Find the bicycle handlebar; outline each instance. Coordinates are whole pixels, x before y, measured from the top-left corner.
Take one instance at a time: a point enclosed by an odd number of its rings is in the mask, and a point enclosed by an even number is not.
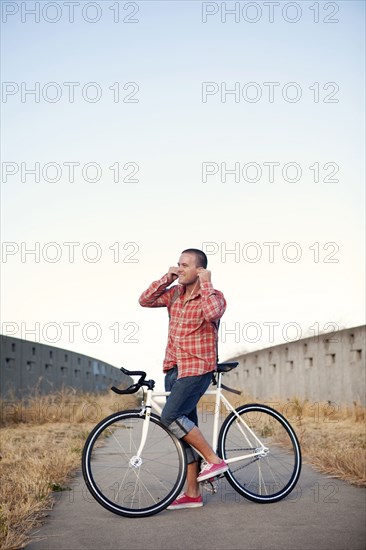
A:
[[[122,390],[114,386],[111,387],[111,390],[120,395],[125,394],[132,394],[137,392],[141,387],[146,386],[150,389],[154,389],[155,385],[155,380],[149,380],[145,381],[146,376],[146,372],[142,371],[130,371],[122,367],[119,369],[125,374],[129,376],[140,376],[140,377],[137,383],[131,385],[125,389]],[[223,384],[222,383],[221,387],[226,390],[233,393],[240,395],[242,392],[228,387]],[[214,375],[212,384],[216,385],[216,379]],[[236,365],[239,363],[225,363],[228,365]],[[225,365],[224,363],[221,365]]]
[[[118,394],[130,394],[135,393],[139,390],[141,386],[137,385],[139,384],[134,384],[123,390],[120,389],[114,386],[111,387],[111,390]]]
[[[114,386],[111,387],[111,390],[118,394],[129,394],[136,393],[142,386],[146,386],[150,389],[153,389],[155,385],[155,381],[151,380],[145,381],[146,376],[146,372],[142,371],[129,371],[121,366],[120,370],[125,374],[129,376],[140,376],[140,377],[137,383],[133,384],[125,389],[122,390]]]
[[[120,369],[123,373],[127,375],[132,376],[134,375],[139,376],[143,378],[143,381],[146,377],[146,372],[142,371],[129,371],[126,369],[122,367]]]

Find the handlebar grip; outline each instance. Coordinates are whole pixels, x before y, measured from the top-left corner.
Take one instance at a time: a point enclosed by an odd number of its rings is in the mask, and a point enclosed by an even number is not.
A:
[[[114,386],[111,387],[111,390],[118,394],[130,394],[135,393],[140,389],[140,385],[138,384],[134,384],[123,390],[121,390]]]
[[[120,369],[123,373],[127,375],[132,376],[136,375],[137,376],[142,376],[144,379],[146,376],[146,372],[140,371],[130,371],[122,367]]]
[[[145,385],[148,385],[152,382],[146,383],[145,380],[146,376],[146,372],[142,371],[130,371],[122,367],[120,369],[123,374],[130,376],[140,376],[138,382],[130,386],[125,389],[121,390],[116,387],[115,386],[111,387],[111,390],[118,394],[129,394],[136,393],[141,387]]]

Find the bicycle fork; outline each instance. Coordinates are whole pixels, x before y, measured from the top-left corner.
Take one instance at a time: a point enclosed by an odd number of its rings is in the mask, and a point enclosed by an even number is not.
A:
[[[152,390],[148,388],[146,401],[145,405],[142,401],[142,408],[140,412],[140,416],[145,416],[142,431],[140,445],[137,451],[136,455],[132,456],[129,462],[132,468],[138,468],[142,465],[142,460],[141,456],[147,437],[149,426],[151,414],[152,404]]]

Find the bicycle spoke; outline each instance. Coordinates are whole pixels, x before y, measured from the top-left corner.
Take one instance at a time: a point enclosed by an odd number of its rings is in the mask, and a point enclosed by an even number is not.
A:
[[[139,482],[140,483],[136,483],[136,488],[138,485],[139,491],[139,496],[140,494],[141,488],[145,489],[146,493],[150,496],[152,501],[156,503],[158,501],[154,499],[154,498],[147,486],[143,481],[141,478],[141,472],[136,472],[136,476],[137,480],[135,480]],[[134,500],[133,498],[132,501]],[[140,500],[139,503],[140,505]]]

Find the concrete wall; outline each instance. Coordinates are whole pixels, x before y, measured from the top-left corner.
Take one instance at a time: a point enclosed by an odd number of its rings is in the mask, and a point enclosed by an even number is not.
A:
[[[243,389],[245,393],[261,400],[276,398],[290,398],[295,397],[306,398],[314,402],[323,401],[330,401],[340,404],[350,404],[354,402],[365,405],[365,356],[366,326],[361,326],[329,334],[322,334],[317,337],[311,337],[279,345],[242,355],[231,360],[239,361],[239,366],[224,377],[224,383],[230,386]]]
[[[131,378],[127,376],[111,365],[97,359],[63,349],[6,336],[1,336],[0,392],[2,397],[8,396],[12,392],[18,397],[28,395],[35,387],[43,394],[59,390],[63,387],[71,387],[77,390],[88,392],[98,392],[109,389],[112,385],[121,386],[126,386],[131,383]]]

